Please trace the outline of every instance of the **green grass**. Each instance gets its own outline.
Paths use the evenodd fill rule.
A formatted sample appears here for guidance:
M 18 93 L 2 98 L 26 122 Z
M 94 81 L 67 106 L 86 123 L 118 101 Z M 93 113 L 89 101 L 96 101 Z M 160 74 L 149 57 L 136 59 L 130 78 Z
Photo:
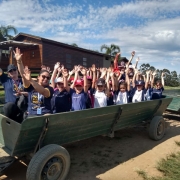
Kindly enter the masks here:
M 0 91 L 0 97 L 4 97 L 4 91 Z
M 179 180 L 180 178 L 180 152 L 176 153 L 173 153 L 165 158 L 166 159 L 162 159 L 158 162 L 157 169 L 158 170 L 161 172 L 162 172 L 163 176 L 162 177 L 156 176 L 158 177 L 152 177 L 148 176 L 148 175 L 145 171 L 141 170 L 137 171 L 138 175 L 142 177 L 143 179 L 144 180 Z M 180 142 L 175 141 L 175 143 L 179 146 L 180 146 Z
M 179 89 L 180 91 L 180 86 L 176 87 L 165 86 L 164 89 L 167 90 L 174 90 L 172 89 L 178 90 Z

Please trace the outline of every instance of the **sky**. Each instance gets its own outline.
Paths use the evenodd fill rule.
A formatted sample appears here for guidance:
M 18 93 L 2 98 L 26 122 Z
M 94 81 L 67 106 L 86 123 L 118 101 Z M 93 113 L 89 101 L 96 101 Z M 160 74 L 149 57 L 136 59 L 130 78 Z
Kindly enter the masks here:
M 132 1 L 128 0 L 75 0 L 0 0 L 0 25 L 13 25 L 21 32 L 27 33 L 69 44 L 75 43 L 80 47 L 93 50 L 100 50 L 101 45 L 105 44 L 108 45 L 115 44 L 121 47 L 121 55 L 130 58 L 130 53 L 134 50 L 136 53 L 133 62 L 134 64 L 136 58 L 140 57 L 139 66 L 144 63 L 148 63 L 158 69 L 168 69 L 171 71 L 177 71 L 180 75 L 180 0 L 137 0 Z

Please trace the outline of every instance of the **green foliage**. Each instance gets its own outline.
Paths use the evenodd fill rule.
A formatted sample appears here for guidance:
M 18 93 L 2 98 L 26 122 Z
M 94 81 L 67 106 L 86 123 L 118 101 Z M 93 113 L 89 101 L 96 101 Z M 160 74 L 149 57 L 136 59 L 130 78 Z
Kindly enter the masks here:
M 180 170 L 179 172 L 180 166 L 180 152 L 176 153 L 178 154 L 173 153 L 166 158 L 167 159 L 162 159 L 158 164 L 157 169 L 161 172 L 163 173 L 163 177 L 148 177 L 146 172 L 142 171 L 143 170 L 137 171 L 138 175 L 142 177 L 145 180 L 179 180 L 180 178 Z M 178 144 L 179 146 L 179 141 Z
M 105 54 L 113 56 L 117 55 L 115 54 L 119 52 L 120 52 L 120 47 L 118 45 L 112 44 L 109 46 L 104 44 L 103 46 L 102 44 L 100 51 L 101 49 L 101 52 L 105 50 Z
M 168 86 L 172 87 L 176 87 L 180 86 L 180 74 L 179 77 L 176 71 L 173 71 L 171 72 L 167 69 L 165 69 L 161 70 L 157 69 L 153 66 L 152 66 L 149 64 L 142 64 L 140 67 L 140 72 L 141 70 L 142 74 L 146 74 L 144 73 L 148 70 L 155 71 L 156 69 L 157 75 L 155 77 L 155 83 L 157 80 L 161 80 L 161 73 L 163 72 L 165 73 L 164 82 L 165 80 L 165 85 Z
M 0 42 L 3 41 L 9 40 L 13 38 L 12 34 L 11 36 L 10 33 L 10 32 L 14 32 L 12 33 L 17 34 L 18 31 L 17 30 L 14 26 L 9 25 L 7 26 L 2 26 L 1 24 L 0 29 Z
M 73 45 L 71 46 L 77 47 L 79 46 L 75 43 L 74 43 L 70 45 Z

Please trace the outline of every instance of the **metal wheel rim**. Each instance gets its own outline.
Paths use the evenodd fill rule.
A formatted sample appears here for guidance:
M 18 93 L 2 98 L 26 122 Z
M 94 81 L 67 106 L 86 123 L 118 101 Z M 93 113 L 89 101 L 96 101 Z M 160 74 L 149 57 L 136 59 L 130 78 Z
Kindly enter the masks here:
M 42 180 L 56 180 L 60 178 L 64 170 L 64 165 L 63 161 L 64 162 L 62 158 L 60 157 L 54 157 L 50 159 L 45 165 L 42 172 Z
M 159 135 L 163 134 L 163 128 L 164 130 L 163 123 L 161 121 L 158 125 L 157 130 L 157 135 L 161 136 Z

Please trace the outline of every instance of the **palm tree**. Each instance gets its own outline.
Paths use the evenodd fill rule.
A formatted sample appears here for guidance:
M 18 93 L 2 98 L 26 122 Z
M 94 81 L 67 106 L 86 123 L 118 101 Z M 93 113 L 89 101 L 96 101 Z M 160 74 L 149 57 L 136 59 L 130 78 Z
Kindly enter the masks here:
M 13 32 L 15 34 L 17 34 L 18 31 L 17 30 L 14 26 L 9 25 L 7 26 L 2 26 L 1 24 L 0 29 L 0 42 L 3 41 L 9 40 L 13 38 L 13 36 L 8 33 Z
M 120 47 L 114 44 L 112 44 L 109 46 L 104 44 L 104 45 L 101 46 L 101 53 L 104 49 L 105 50 L 105 54 L 113 56 L 117 55 L 115 54 L 119 52 L 120 52 Z

